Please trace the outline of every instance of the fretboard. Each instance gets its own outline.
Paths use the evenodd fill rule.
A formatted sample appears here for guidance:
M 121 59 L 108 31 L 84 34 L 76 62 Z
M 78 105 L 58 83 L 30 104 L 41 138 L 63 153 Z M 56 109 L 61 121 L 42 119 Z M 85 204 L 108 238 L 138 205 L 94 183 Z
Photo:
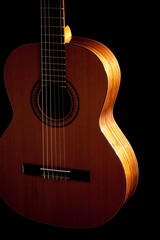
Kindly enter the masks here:
M 41 78 L 42 82 L 47 81 L 56 82 L 60 82 L 65 84 L 65 38 L 64 34 L 65 22 L 64 4 L 64 0 L 40 0 L 40 7 L 41 29 Z

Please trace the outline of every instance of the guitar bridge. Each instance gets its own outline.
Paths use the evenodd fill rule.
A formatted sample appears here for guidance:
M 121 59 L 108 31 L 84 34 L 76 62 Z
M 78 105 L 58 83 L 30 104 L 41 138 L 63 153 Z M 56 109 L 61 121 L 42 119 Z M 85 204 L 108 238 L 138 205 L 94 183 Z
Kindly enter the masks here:
M 44 167 L 40 165 L 24 163 L 22 165 L 22 173 L 26 175 L 38 176 L 44 178 L 42 179 L 60 180 L 68 181 L 70 180 L 75 181 L 90 182 L 90 171 L 86 170 L 69 169 L 65 169 L 48 167 Z
M 70 175 L 71 171 L 69 170 L 53 169 L 55 168 L 51 169 L 53 168 L 40 168 L 40 169 L 42 172 L 41 176 L 45 179 L 60 180 L 70 180 Z

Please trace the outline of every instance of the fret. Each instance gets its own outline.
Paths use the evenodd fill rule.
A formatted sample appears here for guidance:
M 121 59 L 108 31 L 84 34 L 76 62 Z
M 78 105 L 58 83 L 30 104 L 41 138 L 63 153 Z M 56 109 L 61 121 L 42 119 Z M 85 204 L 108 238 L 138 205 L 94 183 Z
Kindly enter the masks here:
M 61 63 L 65 64 L 65 57 L 62 52 L 61 56 L 58 52 L 58 55 L 55 54 L 55 51 L 53 55 L 51 52 L 48 54 L 44 54 L 47 52 L 43 52 L 43 55 L 41 57 L 42 62 L 44 63 L 57 64 L 55 63 L 63 64 Z
M 41 27 L 46 27 L 46 26 L 50 28 L 54 28 L 52 27 L 57 26 L 58 28 L 58 26 L 62 28 L 63 26 L 64 18 L 60 17 L 60 18 L 47 17 L 43 17 L 42 19 L 41 17 Z
M 65 58 L 58 58 L 54 59 L 56 58 L 48 59 L 49 58 L 45 59 L 44 59 L 41 65 L 44 69 L 45 68 L 49 66 L 51 68 L 52 67 L 53 68 L 55 64 L 55 68 L 57 68 L 58 64 L 60 67 L 63 66 L 65 67 Z
M 59 62 L 63 63 L 61 62 L 65 63 L 65 52 L 63 51 L 59 51 L 61 50 L 57 51 L 53 50 L 52 53 L 50 49 L 44 49 L 46 50 L 42 50 L 41 54 L 41 58 L 42 62 L 50 63 L 54 64 L 53 63 Z
M 53 75 L 55 75 L 53 74 L 58 75 L 56 74 L 61 75 L 63 76 L 65 73 L 65 69 L 63 65 L 56 65 L 58 66 L 54 65 L 53 68 L 50 64 L 49 66 L 44 66 L 46 67 L 41 69 L 41 74 L 50 75 L 48 76 Z
M 59 34 L 58 36 L 56 35 L 54 36 L 44 36 L 40 39 L 44 42 L 41 43 L 43 44 L 45 48 L 47 48 L 47 44 L 50 45 L 55 45 L 53 44 L 57 45 L 56 44 L 58 45 L 65 44 L 64 41 L 64 35 L 60 36 Z
M 62 9 L 63 8 L 64 10 L 63 1 L 64 0 L 48 0 L 50 1 L 46 0 L 41 0 L 41 4 L 40 8 L 42 8 L 49 9 L 47 8 L 54 9 Z
M 61 55 L 56 56 L 54 53 L 52 56 L 50 52 L 50 55 L 48 55 L 46 54 L 45 56 L 46 50 L 41 57 L 41 58 L 43 61 L 43 62 L 55 64 L 53 63 L 57 64 L 55 63 L 61 63 L 65 64 L 65 58 L 63 54 Z
M 50 27 L 50 28 L 45 26 L 41 26 L 41 37 L 49 35 L 52 36 L 53 35 L 57 36 L 55 35 L 63 35 L 64 37 L 64 27 L 61 26 L 61 28 L 58 26 L 54 26 Z
M 55 19 L 56 17 L 59 18 L 59 17 L 64 15 L 64 8 L 59 8 L 45 7 L 41 7 L 41 10 L 42 14 L 41 18 L 54 16 Z
M 58 65 L 54 64 L 53 65 L 51 64 L 43 63 L 41 66 L 41 71 L 46 72 L 44 71 L 48 72 L 49 75 L 49 70 L 56 73 L 57 72 L 61 72 L 63 75 L 63 73 L 65 70 L 65 65 L 63 64 L 56 64 Z
M 65 86 L 66 81 L 66 77 L 65 76 L 57 75 L 53 75 L 55 74 L 51 75 L 47 76 L 49 75 L 42 75 L 41 80 L 42 83 L 46 82 L 51 83 L 49 82 L 56 83 L 61 83 L 59 84 L 63 83 Z
M 65 74 L 65 69 L 60 67 L 56 68 L 57 67 L 53 68 L 47 68 L 49 69 L 45 68 L 46 69 L 42 68 L 41 71 L 41 72 L 44 76 L 45 74 L 50 75 L 60 75 L 64 76 Z
M 49 62 L 54 62 L 53 59 L 54 58 L 55 58 L 55 62 L 57 62 L 58 57 L 59 58 L 61 63 L 61 59 L 65 59 L 65 51 L 60 49 L 54 50 L 56 49 L 50 49 L 52 48 L 47 49 L 43 48 L 42 50 L 41 48 L 41 60 L 44 61 L 42 60 Z
M 57 65 L 51 66 L 53 65 L 47 65 L 47 67 L 44 63 L 42 66 L 41 73 L 44 74 L 49 74 L 47 75 L 53 74 L 57 75 L 57 74 L 61 75 L 59 74 L 64 75 L 65 74 L 65 70 L 64 65 Z M 44 65 L 46 66 L 43 66 Z
M 50 74 L 48 77 L 48 74 L 42 74 L 42 79 L 45 81 L 50 81 L 50 80 L 54 81 L 54 79 L 58 81 L 65 81 L 66 76 L 59 74 L 60 75 L 56 75 L 53 73 L 54 74 Z

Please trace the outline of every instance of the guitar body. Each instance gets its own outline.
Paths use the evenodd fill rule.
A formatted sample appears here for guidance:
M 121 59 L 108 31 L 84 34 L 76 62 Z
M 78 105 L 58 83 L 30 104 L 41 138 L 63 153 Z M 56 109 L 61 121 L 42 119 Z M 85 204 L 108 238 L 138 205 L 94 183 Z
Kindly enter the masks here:
M 63 120 L 53 121 L 49 117 L 44 119 L 38 99 L 41 93 L 41 87 L 39 83 L 41 70 L 40 61 L 40 44 L 36 43 L 23 45 L 13 51 L 7 60 L 4 71 L 5 86 L 13 109 L 13 118 L 0 140 L 0 194 L 8 206 L 21 215 L 31 220 L 50 225 L 73 228 L 89 228 L 98 226 L 107 222 L 112 219 L 132 195 L 136 188 L 138 177 L 138 169 L 136 157 L 131 146 L 115 122 L 113 115 L 113 107 L 118 92 L 120 80 L 120 70 L 116 59 L 109 49 L 100 43 L 89 39 L 72 37 L 71 42 L 66 44 L 66 74 L 68 94 L 70 101 L 70 106 Z M 57 178 L 46 171 L 46 176 L 40 174 L 42 168 L 49 168 L 67 171 L 64 177 L 58 173 Z

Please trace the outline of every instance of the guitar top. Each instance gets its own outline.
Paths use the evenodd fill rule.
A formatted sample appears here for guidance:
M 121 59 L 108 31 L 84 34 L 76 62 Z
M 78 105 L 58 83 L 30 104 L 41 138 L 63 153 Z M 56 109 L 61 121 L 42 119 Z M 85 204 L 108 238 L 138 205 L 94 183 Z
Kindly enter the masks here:
M 135 192 L 139 176 L 137 158 L 131 145 L 115 121 L 113 114 L 113 109 L 119 89 L 121 76 L 120 68 L 116 58 L 109 48 L 97 41 L 86 38 L 72 36 L 70 29 L 65 23 L 65 6 L 64 1 L 40 0 L 41 16 L 40 20 L 41 30 L 41 42 L 21 45 L 9 55 L 4 68 L 4 80 L 6 89 L 13 111 L 13 116 L 8 127 L 0 138 L 0 194 L 8 206 L 19 214 L 31 220 L 50 225 L 68 228 L 92 228 L 106 223 L 114 217 Z

